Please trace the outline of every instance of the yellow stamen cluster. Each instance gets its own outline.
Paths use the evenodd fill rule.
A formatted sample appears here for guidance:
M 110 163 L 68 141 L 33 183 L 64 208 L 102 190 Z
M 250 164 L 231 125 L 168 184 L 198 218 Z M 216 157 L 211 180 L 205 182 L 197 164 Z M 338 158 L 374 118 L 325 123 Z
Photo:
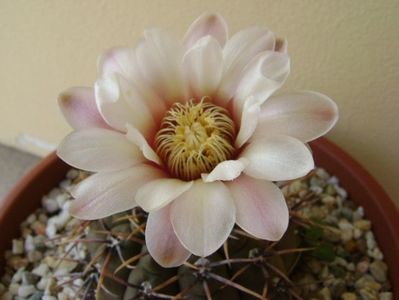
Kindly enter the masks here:
M 193 180 L 201 177 L 201 173 L 209 173 L 220 162 L 230 159 L 233 155 L 235 150 L 234 146 L 235 130 L 234 124 L 227 110 L 206 101 L 205 96 L 199 103 L 192 100 L 184 104 L 176 103 L 170 108 L 163 119 L 161 127 L 156 136 L 156 146 L 158 155 L 162 158 L 172 176 L 185 180 Z

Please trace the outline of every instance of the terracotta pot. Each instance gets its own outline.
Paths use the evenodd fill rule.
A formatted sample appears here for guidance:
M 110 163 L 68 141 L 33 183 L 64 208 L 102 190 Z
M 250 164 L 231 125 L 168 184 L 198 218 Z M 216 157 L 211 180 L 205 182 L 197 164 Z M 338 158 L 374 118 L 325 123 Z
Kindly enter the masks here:
M 335 145 L 324 138 L 321 138 L 311 143 L 317 167 L 323 167 L 329 172 L 337 176 L 340 180 L 340 184 L 346 189 L 353 200 L 364 207 L 366 215 L 372 222 L 376 238 L 383 252 L 389 268 L 389 277 L 394 288 L 395 299 L 399 300 L 399 232 L 399 213 L 398 209 L 376 181 L 372 178 L 370 174 L 347 154 Z M 4 251 L 10 248 L 12 238 L 19 235 L 19 225 L 35 208 L 39 207 L 42 197 L 61 181 L 69 167 L 64 163 L 53 153 L 42 161 L 23 178 L 3 201 L 3 206 L 0 211 L 0 263 L 3 264 Z M 0 264 L 0 273 L 3 268 Z

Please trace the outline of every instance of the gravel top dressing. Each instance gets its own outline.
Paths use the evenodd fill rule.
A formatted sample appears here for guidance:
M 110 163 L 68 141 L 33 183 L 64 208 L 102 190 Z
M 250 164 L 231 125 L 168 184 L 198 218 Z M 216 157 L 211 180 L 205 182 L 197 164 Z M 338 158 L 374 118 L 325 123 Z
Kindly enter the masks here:
M 339 186 L 338 179 L 319 168 L 306 177 L 299 180 L 278 183 L 286 197 L 290 208 L 296 207 L 295 213 L 307 218 L 320 226 L 308 226 L 297 235 L 306 241 L 308 247 L 316 247 L 311 255 L 297 255 L 297 261 L 288 275 L 300 299 L 317 299 L 370 300 L 374 299 L 389 300 L 394 298 L 387 277 L 387 266 L 384 262 L 384 257 L 376 242 L 370 221 L 365 218 L 363 209 L 350 200 L 345 190 Z M 12 248 L 5 254 L 7 265 L 0 284 L 0 298 L 5 300 L 18 299 L 40 300 L 93 299 L 99 277 L 97 272 L 88 271 L 88 265 L 91 260 L 89 252 L 84 242 L 71 241 L 70 233 L 79 229 L 80 221 L 71 217 L 67 211 L 72 200 L 69 192 L 73 186 L 88 175 L 72 169 L 63 181 L 47 195 L 43 197 L 42 206 L 29 216 L 21 226 L 21 237 L 13 240 Z M 95 265 L 91 269 L 101 268 Z

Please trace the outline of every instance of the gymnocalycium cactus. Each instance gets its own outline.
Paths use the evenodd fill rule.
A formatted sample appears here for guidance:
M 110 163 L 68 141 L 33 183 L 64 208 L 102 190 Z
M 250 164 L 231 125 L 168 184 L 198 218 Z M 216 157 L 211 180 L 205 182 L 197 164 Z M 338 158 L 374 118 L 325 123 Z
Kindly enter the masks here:
M 303 212 L 311 205 L 316 206 L 320 204 L 322 196 L 309 191 L 290 191 L 289 182 L 285 184 L 285 193 L 290 212 L 290 225 L 283 238 L 277 242 L 271 242 L 254 238 L 236 226 L 224 245 L 213 254 L 205 258 L 193 256 L 181 266 L 173 268 L 163 268 L 149 254 L 145 244 L 145 228 L 148 214 L 139 208 L 95 221 L 82 221 L 65 236 L 59 236 L 60 245 L 66 248 L 66 253 L 75 248 L 85 247 L 90 254 L 79 262 L 71 276 L 71 282 L 77 278 L 83 279 L 85 283 L 76 296 L 82 299 L 196 299 L 304 299 L 295 277 L 295 273 L 307 264 L 308 259 L 316 258 L 321 261 L 331 262 L 335 257 L 335 247 L 327 236 L 335 233 L 335 229 L 325 224 L 320 220 L 306 218 Z M 301 184 L 307 185 L 308 178 L 304 178 Z M 318 177 L 313 172 L 309 177 Z

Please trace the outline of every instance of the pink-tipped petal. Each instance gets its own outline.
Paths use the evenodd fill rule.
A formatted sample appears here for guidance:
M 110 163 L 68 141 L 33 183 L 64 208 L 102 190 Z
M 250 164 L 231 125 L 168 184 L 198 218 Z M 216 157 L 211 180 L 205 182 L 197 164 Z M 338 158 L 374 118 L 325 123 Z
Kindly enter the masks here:
M 183 66 L 192 91 L 197 98 L 201 98 L 203 96 L 213 95 L 219 84 L 221 78 L 223 67 L 222 49 L 217 41 L 212 36 L 205 36 L 197 41 L 186 53 L 183 58 Z
M 305 91 L 292 94 L 283 95 L 270 98 L 263 106 L 260 116 L 258 125 L 252 139 L 255 140 L 269 134 L 278 134 L 292 136 L 304 142 L 308 142 L 317 138 L 327 133 L 336 123 L 338 119 L 338 109 L 335 103 L 331 99 L 324 95 L 316 92 Z
M 72 132 L 66 136 L 57 149 L 57 153 L 60 158 L 70 165 L 77 168 L 93 172 L 106 171 L 110 171 L 127 168 L 145 160 L 138 147 L 129 142 L 123 134 L 110 130 L 98 128 L 90 128 Z
M 183 77 L 183 70 L 181 62 L 183 56 L 182 47 L 180 41 L 166 31 L 159 29 L 152 29 L 144 31 L 144 36 L 145 40 L 140 43 L 136 49 L 137 60 L 142 76 L 150 86 L 156 90 L 159 96 L 170 105 L 176 102 L 181 102 L 186 100 L 186 94 L 187 94 L 185 81 Z
M 160 178 L 162 179 L 157 179 L 146 184 L 139 189 L 135 197 L 136 203 L 140 206 L 146 211 L 152 211 L 157 210 L 165 206 L 185 192 L 192 186 L 193 182 L 191 181 L 188 182 L 177 179 L 169 178 Z
M 288 53 L 288 42 L 286 38 L 277 38 L 276 41 L 275 47 L 274 51 L 282 53 Z
M 129 124 L 126 124 L 127 132 L 126 136 L 129 141 L 130 141 L 140 149 L 145 158 L 159 165 L 163 164 L 162 163 L 161 160 L 157 154 L 151 147 L 148 143 L 147 141 L 137 128 L 136 128 Z
M 110 128 L 104 120 L 99 111 L 96 105 L 95 99 L 94 92 L 92 88 L 82 87 L 75 87 L 67 90 L 61 93 L 58 98 L 58 103 L 61 110 L 65 118 L 72 128 L 76 129 L 80 129 L 96 127 L 101 128 Z
M 190 252 L 181 245 L 174 232 L 170 219 L 170 206 L 166 206 L 166 207 L 150 213 L 147 220 L 145 233 L 146 245 L 150 254 L 158 264 L 164 267 L 177 267 L 184 263 L 190 255 Z
M 202 180 L 205 182 L 211 182 L 220 180 L 225 181 L 229 181 L 233 180 L 239 176 L 244 169 L 245 167 L 245 159 L 240 159 L 238 160 L 230 160 L 224 161 L 220 163 L 209 173 L 205 174 L 205 173 L 201 174 Z
M 134 200 L 135 193 L 142 185 L 151 180 L 164 176 L 162 172 L 155 168 L 150 166 L 142 164 L 131 168 L 110 172 L 101 172 L 91 176 L 80 183 L 71 193 L 75 199 L 70 206 L 70 214 L 80 219 L 91 220 L 103 218 L 111 215 L 131 209 L 137 205 Z
M 236 223 L 247 232 L 258 238 L 273 241 L 279 241 L 288 227 L 289 219 L 288 207 L 281 191 L 274 183 L 256 179 L 243 175 L 229 184 L 228 185 L 236 205 Z
M 237 148 L 242 147 L 250 138 L 256 129 L 260 112 L 260 106 L 254 97 L 250 96 L 245 102 L 242 111 L 240 123 L 240 129 L 236 138 L 235 144 Z
M 218 92 L 219 96 L 218 101 L 224 104 L 232 98 L 235 92 L 245 66 L 256 56 L 260 53 L 269 50 L 273 50 L 275 46 L 275 39 L 273 33 L 267 29 L 256 27 L 251 27 L 235 34 L 226 44 L 223 50 L 224 64 L 224 69 L 222 81 Z
M 255 140 L 247 146 L 241 155 L 241 157 L 247 158 L 249 162 L 244 171 L 248 175 L 255 178 L 273 181 L 292 180 L 304 176 L 314 168 L 313 158 L 307 147 L 300 141 L 292 137 L 280 135 L 274 135 Z
M 185 35 L 183 43 L 185 49 L 189 49 L 201 38 L 208 35 L 211 36 L 223 47 L 227 40 L 228 36 L 228 27 L 225 20 L 221 15 L 212 13 L 214 14 L 205 13 L 195 20 L 191 25 Z
M 289 74 L 290 70 L 290 60 L 288 55 L 271 51 L 267 51 L 260 54 L 249 63 L 245 69 L 233 100 L 234 110 L 236 114 L 241 115 L 245 100 L 250 96 L 254 97 L 256 102 L 261 105 L 279 88 L 282 86 Z
M 190 189 L 172 202 L 171 206 L 171 219 L 174 230 L 178 238 L 185 248 L 197 256 L 208 256 L 217 250 L 227 239 L 235 223 L 235 207 L 230 193 L 226 186 L 221 182 L 204 183 L 202 180 L 196 180 Z
M 138 94 L 132 89 L 133 87 L 127 81 L 117 74 L 114 74 L 96 81 L 95 89 L 97 104 L 102 115 L 109 125 L 122 132 L 126 132 L 126 123 L 131 123 L 145 135 L 147 135 L 154 130 L 154 120 L 149 108 L 142 98 L 138 97 Z

